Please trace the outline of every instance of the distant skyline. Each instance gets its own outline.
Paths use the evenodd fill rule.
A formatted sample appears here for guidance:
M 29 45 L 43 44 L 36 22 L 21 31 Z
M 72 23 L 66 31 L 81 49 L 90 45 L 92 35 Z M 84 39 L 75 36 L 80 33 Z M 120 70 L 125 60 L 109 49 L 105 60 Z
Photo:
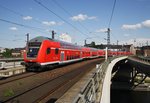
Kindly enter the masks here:
M 69 42 L 76 43 L 79 45 L 84 45 L 85 38 L 89 44 L 93 41 L 97 44 L 105 44 L 107 43 L 105 39 L 107 36 L 106 32 L 110 18 L 113 6 L 115 0 L 0 0 L 0 47 L 12 48 L 17 47 L 24 47 L 26 44 L 26 34 L 29 33 L 30 35 L 30 39 L 38 36 L 42 36 L 51 37 L 51 32 L 53 29 L 56 33 L 55 39 L 61 39 L 65 38 L 65 40 L 69 40 Z M 116 0 L 116 4 L 112 20 L 110 27 L 111 31 L 111 44 L 116 44 L 117 40 L 119 41 L 119 44 L 135 44 L 139 46 L 150 44 L 150 12 L 149 14 L 150 6 L 150 0 Z

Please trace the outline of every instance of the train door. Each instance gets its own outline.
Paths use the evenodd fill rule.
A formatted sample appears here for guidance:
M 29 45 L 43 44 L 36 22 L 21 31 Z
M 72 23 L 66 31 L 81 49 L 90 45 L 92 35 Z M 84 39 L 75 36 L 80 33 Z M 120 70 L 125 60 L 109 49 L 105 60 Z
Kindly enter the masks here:
M 82 52 L 84 51 L 81 51 L 80 54 L 80 58 L 82 58 L 82 54 L 84 54 Z
M 64 51 L 61 51 L 61 56 L 60 54 L 61 58 L 60 57 L 61 60 L 59 61 L 64 61 L 65 56 L 64 55 Z

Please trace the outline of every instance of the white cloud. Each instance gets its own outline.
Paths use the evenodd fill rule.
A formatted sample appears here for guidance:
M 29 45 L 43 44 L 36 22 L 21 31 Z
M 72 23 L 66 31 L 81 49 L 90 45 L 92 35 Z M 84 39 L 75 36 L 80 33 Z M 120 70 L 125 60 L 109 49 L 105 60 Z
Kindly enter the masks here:
M 140 24 L 130 25 L 124 24 L 122 27 L 122 29 L 129 30 L 135 30 L 141 28 L 143 26 Z
M 61 25 L 65 22 L 61 22 L 49 21 L 44 21 L 41 23 L 48 26 Z
M 94 16 L 90 16 L 92 17 L 88 17 L 88 19 L 92 20 L 98 18 Z
M 96 30 L 96 32 L 107 32 L 108 30 L 108 28 L 103 28 Z M 110 31 L 112 30 L 111 28 Z
M 131 25 L 126 24 L 122 25 L 122 27 L 121 28 L 125 30 L 134 30 L 142 28 L 150 28 L 150 20 L 147 20 L 143 21 L 143 22 Z
M 93 16 L 90 17 L 85 14 L 79 14 L 76 16 L 71 17 L 71 20 L 76 21 L 83 21 L 89 19 L 90 20 L 97 19 L 95 18 L 97 17 Z
M 142 24 L 145 28 L 146 27 L 150 28 L 150 20 L 145 20 L 147 21 L 142 22 Z
M 104 28 L 102 29 L 95 30 L 97 31 L 95 32 L 102 33 L 107 31 L 107 28 Z
M 26 16 L 22 18 L 25 20 L 30 20 L 34 18 L 30 16 Z
M 75 21 L 81 21 L 86 20 L 88 16 L 87 15 L 79 14 L 79 15 L 71 17 L 72 20 Z
M 64 33 L 59 36 L 60 40 L 65 41 L 71 43 L 72 38 L 70 37 L 72 36 L 67 35 L 69 34 Z
M 9 29 L 13 31 L 17 31 L 18 29 L 15 27 L 10 27 Z
M 49 21 L 43 21 L 42 24 L 44 24 L 48 26 L 51 26 L 56 25 L 56 22 L 52 21 L 48 22 Z

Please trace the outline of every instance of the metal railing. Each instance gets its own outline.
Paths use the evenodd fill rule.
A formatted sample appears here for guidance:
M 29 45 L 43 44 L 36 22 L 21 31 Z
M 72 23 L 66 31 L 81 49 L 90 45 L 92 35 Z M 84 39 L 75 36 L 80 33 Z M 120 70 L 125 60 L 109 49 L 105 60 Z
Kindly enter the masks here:
M 4 59 L 0 59 L 0 62 L 4 62 L 17 61 L 23 61 L 23 58 L 2 58 Z
M 23 58 L 9 58 L 7 59 L 0 59 L 0 69 L 4 69 L 13 68 L 21 66 L 21 62 L 23 62 Z
M 98 96 L 100 101 L 100 96 L 99 98 L 98 93 L 100 93 L 102 90 L 103 79 L 105 74 L 105 69 L 102 69 L 102 66 L 98 65 L 97 66 L 96 71 L 92 76 L 87 83 L 80 92 L 79 95 L 78 94 L 76 101 L 75 99 L 73 103 L 96 103 L 96 100 L 98 100 Z
M 12 76 L 17 74 L 24 73 L 25 72 L 25 68 L 23 67 L 18 67 L 20 68 L 8 69 L 4 70 L 0 70 L 0 79 L 3 78 Z
M 150 63 L 150 58 L 147 58 L 142 56 L 138 56 L 138 59 L 142 60 L 143 62 Z
M 71 90 L 70 93 L 69 92 L 68 90 L 68 94 L 64 95 L 65 96 L 61 98 L 56 101 L 56 103 L 65 103 L 63 102 L 68 103 L 96 103 L 100 102 L 102 93 L 103 83 L 104 79 L 107 69 L 108 66 L 110 62 L 106 61 L 101 64 L 97 64 L 96 66 L 96 69 L 94 69 L 78 82 L 79 84 L 76 84 L 73 88 L 75 89 L 72 89 L 74 96 L 70 97 L 69 96 L 71 95 L 67 95 L 70 94 L 71 94 Z M 80 83 L 81 84 L 83 85 L 80 85 L 81 89 L 76 89 L 79 88 L 79 86 Z M 67 97 L 69 98 L 66 98 Z
M 97 65 L 96 66 L 96 70 L 91 74 L 89 75 L 92 75 L 82 89 L 79 93 L 76 99 L 72 102 L 70 100 L 70 103 L 100 103 L 102 98 L 102 92 L 105 87 L 103 87 L 104 83 L 104 81 L 108 67 L 108 66 L 114 59 L 122 57 L 123 56 L 116 56 L 118 57 L 114 57 L 108 58 L 108 60 L 104 62 L 100 65 L 101 64 Z
M 131 60 L 139 62 L 145 63 L 149 65 L 150 65 L 150 58 L 141 56 L 129 56 L 128 59 Z
M 80 81 L 79 81 L 70 89 L 60 98 L 55 102 L 57 103 L 100 103 L 104 95 L 102 94 L 103 90 L 106 87 L 103 87 L 105 80 L 104 82 L 106 74 L 109 64 L 114 60 L 114 59 L 122 57 L 123 56 L 118 56 L 116 57 L 112 57 L 107 59 L 107 60 L 100 64 L 96 65 L 96 69 L 94 69 L 83 77 Z

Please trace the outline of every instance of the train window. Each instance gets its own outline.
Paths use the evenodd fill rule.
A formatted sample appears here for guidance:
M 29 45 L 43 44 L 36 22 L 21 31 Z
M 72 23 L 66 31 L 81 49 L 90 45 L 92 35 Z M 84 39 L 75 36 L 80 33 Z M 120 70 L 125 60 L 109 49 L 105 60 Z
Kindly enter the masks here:
M 49 48 L 47 48 L 47 52 L 46 50 L 47 54 L 50 54 L 51 49 Z
M 55 50 L 55 54 L 58 54 L 59 53 L 59 49 L 57 47 Z
M 67 60 L 69 60 L 69 57 L 67 55 Z

